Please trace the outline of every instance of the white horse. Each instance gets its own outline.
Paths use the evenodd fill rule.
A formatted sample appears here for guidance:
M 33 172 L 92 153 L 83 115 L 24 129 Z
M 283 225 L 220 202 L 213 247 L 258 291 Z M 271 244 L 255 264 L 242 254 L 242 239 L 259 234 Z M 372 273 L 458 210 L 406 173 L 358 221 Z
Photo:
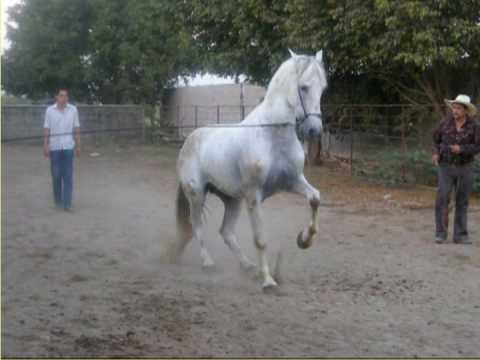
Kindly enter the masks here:
M 177 259 L 192 236 L 200 245 L 200 253 L 204 267 L 208 267 L 214 264 L 202 238 L 203 212 L 207 192 L 215 194 L 224 202 L 225 212 L 220 232 L 226 244 L 238 258 L 242 267 L 246 269 L 255 268 L 239 247 L 234 231 L 240 213 L 242 200 L 246 201 L 254 237 L 254 243 L 258 251 L 260 270 L 263 277 L 263 288 L 274 287 L 278 284 L 271 275 L 266 256 L 267 245 L 262 227 L 261 202 L 281 190 L 306 196 L 311 208 L 311 219 L 309 225 L 297 235 L 297 243 L 300 248 L 309 248 L 317 231 L 317 212 L 321 194 L 305 179 L 303 171 L 305 155 L 296 133 L 295 125 L 299 122 L 306 138 L 316 138 L 322 130 L 321 109 L 320 105 L 322 93 L 326 87 L 327 80 L 320 50 L 315 57 L 294 54 L 291 50 L 291 57 L 281 65 L 270 82 L 264 100 L 241 122 L 232 126 L 211 126 L 197 129 L 188 136 L 180 152 L 177 165 L 180 182 L 177 195 L 177 223 L 180 237 L 169 251 L 170 255 Z

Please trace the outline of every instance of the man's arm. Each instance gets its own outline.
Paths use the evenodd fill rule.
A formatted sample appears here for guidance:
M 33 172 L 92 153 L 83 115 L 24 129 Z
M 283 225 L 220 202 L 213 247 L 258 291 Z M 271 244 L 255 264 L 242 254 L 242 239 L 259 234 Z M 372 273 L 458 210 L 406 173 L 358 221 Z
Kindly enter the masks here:
M 75 151 L 77 156 L 81 155 L 80 154 L 80 147 L 81 143 L 80 138 L 80 125 L 78 113 L 78 111 L 75 107 L 74 127 L 75 147 Z
M 441 135 L 441 129 L 443 122 L 441 122 L 434 131 L 432 137 L 433 142 L 432 153 L 432 161 L 434 165 L 438 165 L 439 157 L 440 153 Z
M 468 155 L 475 155 L 479 153 L 480 153 L 480 126 L 477 124 L 475 124 L 474 135 L 474 142 L 471 144 L 460 145 L 460 153 Z
M 436 155 L 435 154 L 439 155 L 440 154 L 441 134 L 441 130 L 443 122 L 437 126 L 433 132 L 432 137 L 433 142 L 432 153 L 432 154 Z
M 75 127 L 75 151 L 77 156 L 81 155 L 80 154 L 80 144 L 81 146 L 80 137 L 80 127 Z
M 44 128 L 44 146 L 43 144 L 44 151 L 44 155 L 47 159 L 49 156 L 49 147 L 50 129 L 48 128 Z
M 49 148 L 50 130 L 50 126 L 48 112 L 48 108 L 45 113 L 44 124 L 44 143 L 43 147 L 44 155 L 47 159 L 49 156 Z

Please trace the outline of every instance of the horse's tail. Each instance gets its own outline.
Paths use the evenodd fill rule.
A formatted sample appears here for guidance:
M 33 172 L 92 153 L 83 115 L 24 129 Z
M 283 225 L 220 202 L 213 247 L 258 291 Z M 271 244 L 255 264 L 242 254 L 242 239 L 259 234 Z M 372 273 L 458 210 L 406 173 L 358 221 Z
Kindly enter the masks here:
M 166 242 L 163 246 L 160 259 L 162 263 L 177 263 L 186 245 L 191 238 L 192 230 L 192 226 L 190 222 L 190 208 L 188 200 L 181 185 L 179 185 L 177 190 L 176 205 L 177 238 L 176 239 Z
M 187 242 L 191 239 L 192 235 L 192 225 L 190 221 L 190 205 L 185 193 L 181 184 L 180 183 L 177 190 L 176 207 L 176 218 L 178 239 L 180 247 L 180 252 L 182 251 Z

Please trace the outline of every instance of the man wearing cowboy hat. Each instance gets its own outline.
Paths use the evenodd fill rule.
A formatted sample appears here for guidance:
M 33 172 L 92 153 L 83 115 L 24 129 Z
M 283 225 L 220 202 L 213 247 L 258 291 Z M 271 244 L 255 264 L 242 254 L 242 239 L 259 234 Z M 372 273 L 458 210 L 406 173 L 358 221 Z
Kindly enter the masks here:
M 443 243 L 447 240 L 448 224 L 448 214 L 450 194 L 455 186 L 455 211 L 453 237 L 454 244 L 471 244 L 468 234 L 467 225 L 467 215 L 468 201 L 473 185 L 473 172 L 472 165 L 475 155 L 480 152 L 480 128 L 473 119 L 477 111 L 476 107 L 471 103 L 469 95 L 459 95 L 453 100 L 444 100 L 452 112 L 438 127 L 434 132 L 433 137 L 434 146 L 432 160 L 434 164 L 438 166 L 438 188 L 435 209 L 436 231 L 436 243 Z

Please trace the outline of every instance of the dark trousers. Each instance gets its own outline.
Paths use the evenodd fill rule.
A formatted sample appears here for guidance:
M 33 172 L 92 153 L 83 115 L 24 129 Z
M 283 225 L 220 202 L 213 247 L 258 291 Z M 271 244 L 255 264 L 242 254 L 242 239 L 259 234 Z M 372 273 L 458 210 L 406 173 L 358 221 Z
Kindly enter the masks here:
M 454 165 L 440 164 L 438 168 L 438 187 L 435 210 L 436 226 L 436 235 L 446 239 L 448 231 L 448 212 L 451 192 L 455 188 L 455 208 L 454 225 L 453 240 L 460 240 L 468 237 L 467 222 L 467 211 L 469 200 L 473 185 L 473 169 L 471 164 L 463 165 Z
M 72 203 L 73 181 L 73 160 L 74 154 L 73 150 L 56 150 L 54 151 L 50 151 L 51 175 L 52 175 L 54 200 L 56 205 L 68 209 L 70 208 Z

